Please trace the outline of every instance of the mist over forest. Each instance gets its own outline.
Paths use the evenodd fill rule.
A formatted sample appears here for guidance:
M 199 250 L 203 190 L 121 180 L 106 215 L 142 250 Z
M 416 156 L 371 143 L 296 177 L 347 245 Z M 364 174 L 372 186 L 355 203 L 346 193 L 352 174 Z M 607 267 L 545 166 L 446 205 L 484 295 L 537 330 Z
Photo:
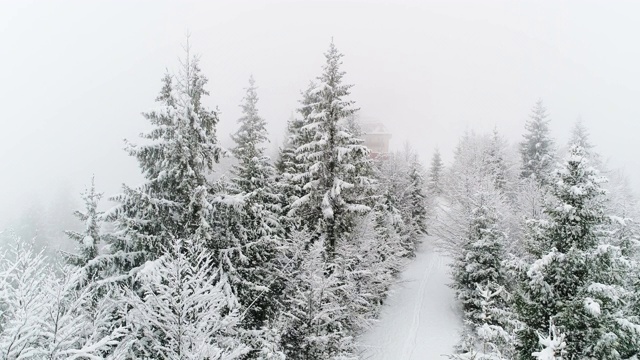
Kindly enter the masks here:
M 441 356 L 459 360 L 557 359 L 637 359 L 640 355 L 640 219 L 637 192 L 640 185 L 640 161 L 634 153 L 640 93 L 640 47 L 636 46 L 638 4 L 597 1 L 398 1 L 328 1 L 202 2 L 11 1 L 0 4 L 0 42 L 8 55 L 0 60 L 0 98 L 4 106 L 0 142 L 0 359 L 429 359 Z

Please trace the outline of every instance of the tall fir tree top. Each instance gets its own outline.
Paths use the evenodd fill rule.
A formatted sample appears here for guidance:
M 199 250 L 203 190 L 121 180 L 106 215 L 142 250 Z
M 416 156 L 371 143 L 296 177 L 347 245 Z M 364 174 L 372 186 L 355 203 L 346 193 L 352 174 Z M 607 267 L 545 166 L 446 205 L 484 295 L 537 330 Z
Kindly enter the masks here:
M 592 143 L 590 139 L 590 134 L 581 117 L 579 117 L 572 128 L 571 135 L 568 145 L 570 147 L 574 145 L 580 146 L 584 151 L 587 157 L 597 166 L 600 162 L 599 156 L 592 150 L 596 147 Z
M 436 176 L 438 181 L 444 166 L 439 148 L 436 148 L 432 157 L 430 167 L 430 172 L 431 176 Z
M 249 82 L 249 86 L 243 99 L 243 103 L 239 106 L 242 108 L 242 117 L 237 120 L 241 127 L 238 130 L 232 137 L 237 146 L 232 149 L 232 152 L 241 162 L 249 160 L 255 157 L 259 157 L 263 156 L 264 148 L 261 144 L 268 141 L 266 129 L 266 121 L 259 116 L 257 107 L 258 97 L 254 78 L 250 75 Z
M 428 174 L 428 179 L 427 188 L 431 194 L 438 195 L 442 194 L 442 188 L 441 183 L 443 174 L 444 166 L 439 149 L 436 148 L 432 157 L 430 166 Z
M 321 83 L 325 83 L 331 86 L 336 86 L 341 84 L 343 76 L 346 72 L 339 70 L 343 63 L 341 59 L 344 55 L 340 53 L 332 40 L 329 47 L 328 51 L 324 55 L 326 59 L 326 62 L 323 66 L 323 73 L 318 79 Z M 345 85 L 345 88 L 350 88 L 354 85 Z
M 556 171 L 553 192 L 557 198 L 569 204 L 582 204 L 604 194 L 605 190 L 600 187 L 601 183 L 606 182 L 605 178 L 599 176 L 597 170 L 590 166 L 584 150 L 580 145 L 573 145 L 563 165 Z
M 68 262 L 77 266 L 84 266 L 98 255 L 98 246 L 101 241 L 100 228 L 101 218 L 103 213 L 97 210 L 99 202 L 103 195 L 103 193 L 96 192 L 95 185 L 95 175 L 91 179 L 91 184 L 89 188 L 85 189 L 81 196 L 85 204 L 85 211 L 75 211 L 74 214 L 79 220 L 83 222 L 85 226 L 83 232 L 65 231 L 68 237 L 74 240 L 78 243 L 76 247 L 77 254 L 68 257 Z
M 117 230 L 111 238 L 109 248 L 112 260 L 120 270 L 128 271 L 141 265 L 144 260 L 154 259 L 161 255 L 174 239 L 196 237 L 205 242 L 210 241 L 212 234 L 209 217 L 213 208 L 210 195 L 214 190 L 208 178 L 219 158 L 227 152 L 219 145 L 216 133 L 216 126 L 219 121 L 217 111 L 208 108 L 203 101 L 208 92 L 205 88 L 207 81 L 199 66 L 199 58 L 191 55 L 188 42 L 185 48 L 186 57 L 180 61 L 179 70 L 175 73 L 166 73 L 162 80 L 163 86 L 156 100 L 160 104 L 157 108 L 142 115 L 153 125 L 150 131 L 140 135 L 145 140 L 140 144 L 127 143 L 127 151 L 137 159 L 146 182 L 138 187 L 123 186 L 123 193 L 112 198 L 119 203 L 109 214 L 109 218 L 115 221 Z
M 572 246 L 576 246 L 580 249 L 594 247 L 598 242 L 595 225 L 604 223 L 604 209 L 602 204 L 606 191 L 599 185 L 606 182 L 605 178 L 599 176 L 597 171 L 588 165 L 588 161 L 584 149 L 579 146 L 573 145 L 562 167 L 557 170 L 554 176 L 554 181 L 551 185 L 551 190 L 558 203 L 546 210 L 557 226 L 557 233 L 555 237 L 555 247 L 561 251 L 565 251 Z
M 569 142 L 569 146 L 577 145 L 583 148 L 585 152 L 589 152 L 594 146 L 590 141 L 590 135 L 581 117 L 579 117 L 574 124 L 573 129 L 572 127 L 571 137 Z
M 522 177 L 527 178 L 533 176 L 542 183 L 546 183 L 547 178 L 550 174 L 554 156 L 554 142 L 550 136 L 549 124 L 550 120 L 546 109 L 543 104 L 542 100 L 538 100 L 532 111 L 530 117 L 525 124 L 526 133 L 523 135 L 524 139 L 520 145 L 520 150 L 522 158 Z
M 155 127 L 149 132 L 140 136 L 145 139 L 152 140 L 152 144 L 138 145 L 127 142 L 127 149 L 130 154 L 136 157 L 147 180 L 162 180 L 157 177 L 171 177 L 180 182 L 195 180 L 200 185 L 204 183 L 204 174 L 213 169 L 213 164 L 218 162 L 224 151 L 217 143 L 216 126 L 219 121 L 217 111 L 209 109 L 203 105 L 203 98 L 210 93 L 204 88 L 208 80 L 202 73 L 199 64 L 199 58 L 191 55 L 187 44 L 185 59 L 180 61 L 181 66 L 176 74 L 166 73 L 162 80 L 163 86 L 156 100 L 161 106 L 142 115 Z
M 500 134 L 496 128 L 494 127 L 488 147 L 485 160 L 486 162 L 488 174 L 494 181 L 494 186 L 501 191 L 506 191 L 508 184 L 508 166 L 505 158 L 506 156 L 506 152 L 507 142 Z
M 564 163 L 555 173 L 549 185 L 555 199 L 545 207 L 549 219 L 531 222 L 534 237 L 540 244 L 532 253 L 536 259 L 526 271 L 526 281 L 521 283 L 522 291 L 515 303 L 520 317 L 526 325 L 520 333 L 519 351 L 523 358 L 528 358 L 543 346 L 548 346 L 546 338 L 538 336 L 556 327 L 566 335 L 566 354 L 576 359 L 627 359 L 638 353 L 640 346 L 637 317 L 631 316 L 625 303 L 633 295 L 625 288 L 630 262 L 624 256 L 619 247 L 608 244 L 610 232 L 605 231 L 606 220 L 602 203 L 604 191 L 599 185 L 606 180 L 598 176 L 597 171 L 590 167 L 584 151 L 580 146 L 573 145 Z
M 362 140 L 355 138 L 345 123 L 347 118 L 357 111 L 353 106 L 354 102 L 346 99 L 352 85 L 346 85 L 342 83 L 345 72 L 340 70 L 342 56 L 332 42 L 325 55 L 326 61 L 322 73 L 317 79 L 316 86 L 303 93 L 302 106 L 299 111 L 303 118 L 298 128 L 291 127 L 291 143 L 295 149 L 295 161 L 297 165 L 289 168 L 287 176 L 301 190 L 299 196 L 291 204 L 290 216 L 297 212 L 304 215 L 304 225 L 312 229 L 316 236 L 326 235 L 328 253 L 332 253 L 337 239 L 349 233 L 356 213 L 368 212 L 369 208 L 366 204 L 370 197 L 370 189 L 373 181 L 369 176 L 371 172 L 371 162 L 368 157 L 368 149 L 361 144 Z
M 355 113 L 358 110 L 351 107 L 356 103 L 353 101 L 342 99 L 350 94 L 349 89 L 354 85 L 341 83 L 346 72 L 341 70 L 343 54 L 338 51 L 332 39 L 329 50 L 324 54 L 326 62 L 323 66 L 323 73 L 317 78 L 318 85 L 311 95 L 319 96 L 330 105 L 330 109 L 321 109 L 330 112 L 329 116 L 333 118 L 345 118 Z M 317 116 L 322 116 L 322 113 L 318 113 Z

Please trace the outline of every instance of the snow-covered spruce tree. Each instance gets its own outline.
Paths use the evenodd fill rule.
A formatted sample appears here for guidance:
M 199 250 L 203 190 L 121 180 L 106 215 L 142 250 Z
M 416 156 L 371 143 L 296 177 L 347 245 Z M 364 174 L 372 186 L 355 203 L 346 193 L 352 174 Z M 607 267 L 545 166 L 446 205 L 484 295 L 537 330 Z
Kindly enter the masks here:
M 89 262 L 97 257 L 99 253 L 99 246 L 103 241 L 103 236 L 101 233 L 101 226 L 103 213 L 98 210 L 98 203 L 104 194 L 96 192 L 94 177 L 91 178 L 91 186 L 83 192 L 82 197 L 85 203 L 85 208 L 84 212 L 75 210 L 74 214 L 78 219 L 84 223 L 84 231 L 79 232 L 68 230 L 65 232 L 69 238 L 77 242 L 76 250 L 76 254 L 65 254 L 68 263 L 75 266 L 81 267 L 85 267 Z M 97 269 L 91 269 L 87 268 L 87 281 L 91 281 L 96 275 Z
M 206 177 L 224 151 L 218 144 L 216 136 L 217 112 L 206 107 L 203 102 L 208 93 L 204 87 L 208 81 L 200 69 L 197 57 L 190 58 L 188 46 L 186 57 L 181 63 L 181 70 L 175 75 L 167 74 L 163 79 L 163 87 L 156 100 L 160 103 L 160 107 L 143 115 L 154 126 L 151 131 L 141 136 L 145 139 L 142 144 L 127 143 L 127 151 L 137 159 L 146 181 L 143 185 L 136 187 L 123 186 L 123 194 L 111 198 L 119 203 L 108 215 L 115 221 L 116 231 L 109 244 L 110 260 L 123 272 L 141 266 L 145 260 L 152 260 L 162 255 L 173 239 L 194 237 L 213 248 L 217 246 L 211 243 L 212 230 L 209 219 L 212 206 L 210 202 L 211 186 Z
M 509 187 L 510 183 L 509 174 L 509 168 L 506 158 L 505 160 L 506 154 L 505 154 L 507 145 L 506 141 L 499 133 L 495 127 L 490 137 L 490 141 L 486 150 L 485 161 L 487 169 L 494 181 L 494 187 L 503 193 L 511 195 Z
M 361 293 L 369 297 L 370 308 L 369 312 L 375 315 L 387 294 L 387 290 L 400 270 L 406 258 L 412 256 L 415 251 L 415 242 L 410 237 L 401 211 L 394 206 L 396 200 L 395 195 L 384 178 L 380 178 L 378 192 L 383 193 L 376 197 L 376 202 L 371 212 L 358 222 L 352 239 L 353 245 L 349 255 L 357 260 L 357 268 L 352 271 L 358 274 L 357 286 L 361 289 Z
M 505 234 L 496 228 L 497 221 L 495 211 L 484 204 L 485 196 L 481 195 L 476 199 L 478 203 L 472 211 L 472 218 L 467 236 L 462 245 L 462 251 L 452 265 L 454 282 L 452 286 L 456 291 L 457 297 L 462 303 L 466 321 L 477 326 L 482 320 L 479 315 L 481 309 L 479 295 L 477 291 L 478 285 L 483 286 L 492 285 L 494 289 L 502 285 L 504 281 L 504 276 L 501 264 L 503 258 L 502 245 Z
M 403 233 L 403 229 L 404 223 L 398 210 L 391 205 L 389 194 L 379 199 L 372 212 L 374 233 L 370 235 L 365 234 L 361 234 L 363 250 L 368 248 L 369 237 L 373 247 L 366 261 L 369 261 L 371 271 L 382 273 L 373 277 L 372 282 L 379 282 L 382 286 L 382 291 L 376 291 L 376 297 L 380 302 L 386 295 L 386 287 L 390 285 L 392 277 L 400 271 L 403 257 L 407 257 L 411 255 L 414 249 L 407 249 L 406 237 Z
M 285 143 L 280 147 L 277 159 L 274 165 L 276 171 L 274 181 L 279 197 L 279 207 L 278 220 L 281 226 L 283 238 L 289 237 L 292 231 L 299 228 L 301 222 L 295 217 L 289 215 L 290 207 L 302 194 L 301 187 L 288 176 L 296 171 L 291 170 L 296 166 L 295 162 L 295 149 L 291 146 L 289 140 L 291 134 L 287 131 Z
M 594 147 L 595 147 L 591 142 L 589 133 L 582 119 L 578 118 L 573 127 L 571 131 L 571 134 L 569 142 L 570 147 L 574 145 L 579 146 L 584 150 L 586 156 L 590 156 Z M 589 159 L 592 161 L 594 159 Z
M 340 70 L 342 56 L 332 42 L 327 53 L 322 75 L 317 78 L 317 87 L 310 92 L 307 105 L 304 100 L 300 112 L 303 118 L 302 134 L 293 135 L 297 143 L 296 156 L 302 165 L 292 177 L 294 181 L 303 180 L 302 190 L 304 194 L 292 204 L 292 213 L 304 220 L 302 224 L 314 232 L 314 238 L 325 237 L 328 257 L 333 255 L 339 239 L 351 231 L 355 215 L 369 210 L 368 203 L 372 181 L 369 168 L 368 149 L 348 131 L 343 120 L 354 113 L 353 102 L 345 99 L 349 95 L 351 86 L 342 84 L 344 72 Z M 311 135 L 307 142 L 299 141 L 299 137 L 307 134 Z
M 436 148 L 432 158 L 428 174 L 427 188 L 431 196 L 439 196 L 442 192 L 442 183 L 441 185 L 444 169 L 444 164 L 442 161 L 440 152 L 438 148 Z
M 602 202 L 603 191 L 599 185 L 603 180 L 588 163 L 583 150 L 577 146 L 573 146 L 563 166 L 557 170 L 550 185 L 555 200 L 545 207 L 548 220 L 534 220 L 530 222 L 532 236 L 538 243 L 532 254 L 537 258 L 523 275 L 521 289 L 516 295 L 515 307 L 521 320 L 526 326 L 519 333 L 519 354 L 521 359 L 532 359 L 553 327 L 565 337 L 567 357 L 573 359 L 628 359 L 640 353 L 640 327 L 636 318 L 629 316 L 626 303 L 632 294 L 625 287 L 625 277 L 629 272 L 627 259 L 622 255 L 619 247 L 607 244 L 603 227 L 605 220 Z
M 285 305 L 279 326 L 282 340 L 282 348 L 288 358 L 304 360 L 347 359 L 357 359 L 354 355 L 354 343 L 349 319 L 350 315 L 344 300 L 344 292 L 351 284 L 344 282 L 342 268 L 335 263 L 333 270 L 329 274 L 326 270 L 329 265 L 325 257 L 325 246 L 322 239 L 309 244 L 309 249 L 302 248 L 298 244 L 305 241 L 309 234 L 302 232 L 293 232 L 290 259 L 297 264 L 291 274 L 294 280 L 288 284 L 285 295 Z
M 595 150 L 595 145 L 591 141 L 589 132 L 582 119 L 583 118 L 578 118 L 575 123 L 571 131 L 570 138 L 567 149 L 569 149 L 573 146 L 579 146 L 583 148 L 585 155 L 593 167 L 608 175 L 608 172 L 599 154 Z
M 306 171 L 304 159 L 299 158 L 296 154 L 298 148 L 303 145 L 310 143 L 313 139 L 313 130 L 305 126 L 310 124 L 312 120 L 309 116 L 312 110 L 311 105 L 317 101 L 315 90 L 317 86 L 312 80 L 305 91 L 301 92 L 300 108 L 298 109 L 299 117 L 293 116 L 287 121 L 287 138 L 284 145 L 280 151 L 279 158 L 276 164 L 280 180 L 280 187 L 282 195 L 282 218 L 288 225 L 284 227 L 287 233 L 291 230 L 300 228 L 301 224 L 300 218 L 307 218 L 312 215 L 303 215 L 301 209 L 296 210 L 298 216 L 292 216 L 292 206 L 297 201 L 304 196 L 306 192 L 303 188 L 307 180 L 304 176 Z
M 545 184 L 552 171 L 554 156 L 554 143 L 549 134 L 549 121 L 547 111 L 544 106 L 542 100 L 538 100 L 532 111 L 530 118 L 526 121 L 525 126 L 526 133 L 523 135 L 524 139 L 520 144 L 520 150 L 522 161 L 522 170 L 521 174 L 522 178 L 528 178 L 533 176 L 540 184 Z
M 489 290 L 490 286 L 480 286 L 476 289 L 477 295 L 480 300 L 480 318 L 484 320 L 473 329 L 469 327 L 465 328 L 461 342 L 458 346 L 459 353 L 447 356 L 451 359 L 460 360 L 511 360 L 515 358 L 515 338 L 513 329 L 518 323 L 513 316 L 514 314 L 505 307 L 505 299 L 504 288 L 500 287 L 494 291 Z M 500 322 L 507 325 L 490 325 L 497 322 Z
M 416 153 L 407 145 L 403 151 L 390 153 L 376 159 L 375 166 L 377 183 L 376 190 L 377 196 L 375 197 L 377 212 L 384 211 L 390 212 L 382 217 L 399 216 L 395 218 L 393 231 L 399 235 L 406 250 L 406 254 L 410 256 L 414 254 L 417 244 L 426 232 L 427 212 L 427 203 L 422 166 L 419 161 Z
M 387 246 L 380 246 L 389 250 L 386 261 L 376 263 L 370 258 L 365 257 L 363 251 L 366 247 L 366 239 L 354 238 L 340 244 L 337 250 L 338 256 L 332 270 L 340 285 L 336 293 L 344 312 L 342 323 L 349 334 L 354 337 L 365 329 L 369 328 L 378 313 L 380 305 L 387 294 L 384 287 L 391 284 L 385 284 L 384 278 L 377 278 L 381 275 L 393 274 L 392 267 L 402 261 L 401 255 L 394 251 L 402 251 L 393 235 L 385 240 L 391 241 Z M 383 239 L 376 239 L 380 245 Z M 373 270 L 378 265 L 380 269 Z
M 427 204 L 425 191 L 424 170 L 417 157 L 414 155 L 410 162 L 408 172 L 410 188 L 409 187 L 410 211 L 410 217 L 412 224 L 413 232 L 417 242 L 420 235 L 427 234 Z
M 75 297 L 72 307 L 75 311 L 68 316 L 76 317 L 83 320 L 82 332 L 79 327 L 74 332 L 82 336 L 81 342 L 101 355 L 106 356 L 113 347 L 116 338 L 122 337 L 122 322 L 117 319 L 119 311 L 120 300 L 120 290 L 110 284 L 101 282 L 104 276 L 109 276 L 104 271 L 104 264 L 99 257 L 99 246 L 107 240 L 108 234 L 101 233 L 101 226 L 104 220 L 104 213 L 98 210 L 99 201 L 104 194 L 96 192 L 94 176 L 92 177 L 91 186 L 83 192 L 82 197 L 85 203 L 85 211 L 75 211 L 74 215 L 85 224 L 82 232 L 69 230 L 65 231 L 68 237 L 77 242 L 76 253 L 62 253 L 69 267 L 64 267 L 57 273 L 61 274 L 56 285 L 56 290 L 51 298 L 56 300 L 58 307 L 66 307 L 70 297 Z M 61 294 L 65 297 L 63 302 L 60 298 Z M 56 323 L 53 328 L 59 328 Z
M 282 314 L 279 328 L 282 335 L 282 347 L 289 357 L 299 359 L 340 359 L 355 358 L 355 349 L 352 337 L 365 327 L 377 313 L 395 274 L 400 268 L 402 257 L 408 253 L 401 241 L 406 241 L 406 236 L 401 236 L 396 229 L 404 227 L 400 212 L 383 201 L 378 201 L 371 212 L 356 221 L 351 236 L 337 245 L 335 256 L 327 260 L 322 237 L 314 242 L 308 241 L 311 235 L 305 231 L 294 231 L 286 246 L 286 255 L 291 273 L 285 291 L 284 302 L 286 311 Z
M 205 248 L 199 238 L 194 241 L 174 240 L 171 248 L 165 250 L 158 259 L 146 262 L 136 275 L 136 279 L 140 284 L 140 291 L 128 291 L 125 300 L 131 310 L 125 315 L 129 332 L 114 351 L 113 358 L 146 358 L 175 360 L 188 359 L 237 359 L 249 351 L 240 341 L 233 328 L 239 319 L 238 303 L 224 273 L 218 270 L 213 253 Z
M 277 293 L 282 289 L 282 281 L 274 264 L 283 231 L 279 222 L 280 202 L 277 186 L 274 181 L 275 171 L 269 157 L 265 155 L 264 143 L 268 140 L 265 120 L 260 117 L 256 106 L 258 99 L 254 80 L 251 76 L 242 106 L 243 115 L 239 120 L 240 128 L 232 137 L 236 144 L 232 151 L 239 163 L 232 170 L 230 193 L 243 199 L 241 205 L 227 209 L 221 213 L 232 218 L 230 225 L 217 230 L 230 233 L 225 236 L 234 238 L 235 247 L 227 248 L 221 252 L 221 256 L 230 256 L 223 262 L 241 304 L 247 308 L 247 313 L 243 319 L 243 323 L 250 328 L 260 328 L 268 320 L 273 318 L 276 305 Z
M 506 287 L 506 278 L 502 263 L 504 256 L 503 244 L 506 236 L 497 226 L 497 213 L 487 202 L 487 194 L 480 193 L 474 199 L 476 204 L 472 212 L 472 218 L 466 238 L 462 245 L 462 251 L 457 255 L 453 264 L 453 287 L 463 307 L 465 330 L 459 349 L 462 358 L 472 355 L 479 359 L 506 359 L 513 354 L 513 339 L 511 333 L 514 322 L 514 317 L 508 306 L 508 295 Z
M 263 202 L 268 206 L 276 202 L 277 195 L 266 191 L 273 191 L 274 167 L 271 163 L 269 157 L 265 155 L 264 143 L 268 141 L 268 134 L 265 127 L 267 122 L 259 116 L 257 106 L 258 99 L 255 81 L 251 75 L 249 82 L 249 86 L 246 90 L 246 94 L 241 105 L 243 115 L 238 121 L 240 128 L 232 137 L 236 145 L 231 151 L 240 163 L 234 166 L 232 182 L 235 190 L 241 193 L 250 195 L 254 203 Z

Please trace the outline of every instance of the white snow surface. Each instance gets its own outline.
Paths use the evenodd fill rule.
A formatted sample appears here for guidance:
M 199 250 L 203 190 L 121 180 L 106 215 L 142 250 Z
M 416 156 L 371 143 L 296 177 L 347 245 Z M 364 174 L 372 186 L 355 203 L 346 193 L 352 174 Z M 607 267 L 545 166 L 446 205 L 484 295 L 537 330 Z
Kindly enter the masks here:
M 416 258 L 410 261 L 392 288 L 389 296 L 385 301 L 378 322 L 357 340 L 362 350 L 362 359 L 381 360 L 413 360 L 446 359 L 446 355 L 453 354 L 455 345 L 458 341 L 462 327 L 460 310 L 455 299 L 454 291 L 447 285 L 451 283 L 449 258 L 433 249 L 434 238 L 427 237 L 416 253 Z

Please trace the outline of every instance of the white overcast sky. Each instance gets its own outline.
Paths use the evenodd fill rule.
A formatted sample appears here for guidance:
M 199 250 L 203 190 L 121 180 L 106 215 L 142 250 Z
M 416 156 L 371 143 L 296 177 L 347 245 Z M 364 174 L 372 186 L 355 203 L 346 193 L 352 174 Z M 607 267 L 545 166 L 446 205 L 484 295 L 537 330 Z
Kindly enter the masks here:
M 79 191 L 95 172 L 97 185 L 109 195 L 117 192 L 122 181 L 135 184 L 140 181 L 135 161 L 122 152 L 124 137 L 132 140 L 148 127 L 140 113 L 152 107 L 166 68 L 174 69 L 188 30 L 194 51 L 201 54 L 201 66 L 210 80 L 208 103 L 221 109 L 220 138 L 228 138 L 241 111 L 238 106 L 251 73 L 259 84 L 260 108 L 278 144 L 287 119 L 296 107 L 300 92 L 319 72 L 331 37 L 344 55 L 345 80 L 356 85 L 351 93 L 365 117 L 381 119 L 393 133 L 392 146 L 399 147 L 408 140 L 427 162 L 437 145 L 449 161 L 454 145 L 465 130 L 488 131 L 495 126 L 512 140 L 519 140 L 529 111 L 537 99 L 542 97 L 551 115 L 553 136 L 563 145 L 576 118 L 580 115 L 590 130 L 598 151 L 616 166 L 625 168 L 634 185 L 640 185 L 640 162 L 636 142 L 640 109 L 640 20 L 640 2 L 620 1 L 249 1 L 0 1 L 0 220 L 16 215 L 33 196 L 45 198 L 61 183 L 68 182 Z

